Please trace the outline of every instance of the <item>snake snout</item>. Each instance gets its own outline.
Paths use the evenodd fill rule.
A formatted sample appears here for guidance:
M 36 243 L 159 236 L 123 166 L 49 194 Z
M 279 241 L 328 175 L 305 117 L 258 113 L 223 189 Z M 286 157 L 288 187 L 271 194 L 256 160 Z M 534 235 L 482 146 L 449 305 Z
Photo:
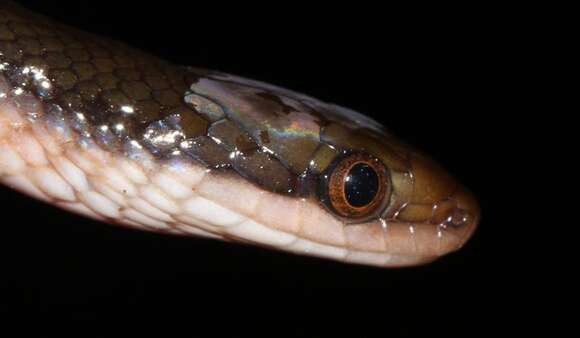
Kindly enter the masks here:
M 422 156 L 414 156 L 412 160 L 414 181 L 413 186 L 413 195 L 409 202 L 410 205 L 421 205 L 425 206 L 427 221 L 423 224 L 427 225 L 428 234 L 434 234 L 434 237 L 424 236 L 421 253 L 429 255 L 441 256 L 459 249 L 467 242 L 477 227 L 480 217 L 480 207 L 473 194 L 451 177 L 448 172 L 430 159 Z M 407 214 L 408 220 L 413 220 L 412 215 Z
M 434 216 L 431 222 L 437 229 L 437 234 L 439 241 L 437 255 L 441 256 L 457 250 L 464 246 L 474 233 L 478 225 L 480 217 L 480 208 L 478 203 L 472 194 L 463 187 L 459 187 L 450 197 L 443 202 L 436 205 L 434 212 Z
M 448 217 L 440 226 L 444 227 L 444 229 L 457 237 L 457 242 L 454 250 L 461 248 L 469 239 L 475 231 L 478 225 L 480 218 L 480 207 L 473 194 L 464 188 L 459 188 L 449 199 L 454 200 L 457 206 Z

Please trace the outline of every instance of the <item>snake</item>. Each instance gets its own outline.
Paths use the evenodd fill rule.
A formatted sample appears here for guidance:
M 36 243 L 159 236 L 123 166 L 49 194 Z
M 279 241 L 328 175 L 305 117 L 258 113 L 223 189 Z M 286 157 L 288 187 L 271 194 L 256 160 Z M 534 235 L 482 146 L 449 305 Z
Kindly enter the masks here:
M 214 70 L 175 65 L 123 43 L 61 24 L 9 1 L 0 1 L 0 183 L 55 207 L 110 224 L 164 234 L 209 238 L 348 263 L 382 267 L 398 267 L 425 264 L 461 248 L 472 236 L 480 220 L 480 208 L 474 195 L 427 155 L 393 135 L 382 124 L 358 112 L 287 89 Z

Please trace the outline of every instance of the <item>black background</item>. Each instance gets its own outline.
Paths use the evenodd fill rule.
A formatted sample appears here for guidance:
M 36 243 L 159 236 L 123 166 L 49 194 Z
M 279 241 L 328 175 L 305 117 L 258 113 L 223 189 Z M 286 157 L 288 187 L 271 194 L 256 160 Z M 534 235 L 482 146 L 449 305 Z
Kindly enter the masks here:
M 162 336 L 253 336 L 258 335 L 360 337 L 450 335 L 494 330 L 503 321 L 497 310 L 507 305 L 498 299 L 498 285 L 502 277 L 496 266 L 504 254 L 495 243 L 502 235 L 503 210 L 497 205 L 500 152 L 508 147 L 501 135 L 502 121 L 509 108 L 502 99 L 509 94 L 510 73 L 504 72 L 511 39 L 497 39 L 493 19 L 480 17 L 470 9 L 458 16 L 446 8 L 375 8 L 335 4 L 316 10 L 310 5 L 275 3 L 255 7 L 218 4 L 215 8 L 181 1 L 143 2 L 121 5 L 122 1 L 95 1 L 20 1 L 33 9 L 80 28 L 118 39 L 174 62 L 210 68 L 269 82 L 349 107 L 374 117 L 396 134 L 429 153 L 477 195 L 484 211 L 481 226 L 464 249 L 423 267 L 389 270 L 345 264 L 205 240 L 157 235 L 113 227 L 62 212 L 0 187 L 2 222 L 0 240 L 0 312 L 8 323 L 23 320 L 20 330 L 37 329 L 46 334 L 71 330 L 83 337 L 106 336 L 121 332 L 132 335 L 155 332 Z

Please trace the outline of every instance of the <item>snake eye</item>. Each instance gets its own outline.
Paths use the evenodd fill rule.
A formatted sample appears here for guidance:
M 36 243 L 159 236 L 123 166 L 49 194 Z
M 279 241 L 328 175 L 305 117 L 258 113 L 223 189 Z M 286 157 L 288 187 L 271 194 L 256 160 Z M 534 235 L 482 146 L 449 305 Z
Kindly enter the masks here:
M 390 189 L 388 172 L 385 166 L 377 159 L 365 154 L 360 153 L 356 153 L 340 159 L 331 170 L 326 182 L 327 190 L 327 201 L 331 209 L 341 216 L 357 220 L 370 217 L 377 214 L 377 212 L 387 199 Z

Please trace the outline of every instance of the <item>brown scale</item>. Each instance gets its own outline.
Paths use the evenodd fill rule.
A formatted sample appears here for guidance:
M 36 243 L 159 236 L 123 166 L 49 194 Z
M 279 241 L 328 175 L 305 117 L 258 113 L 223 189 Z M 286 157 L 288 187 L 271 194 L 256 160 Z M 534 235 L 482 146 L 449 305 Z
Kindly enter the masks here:
M 188 87 L 185 76 L 189 72 L 182 68 L 172 66 L 158 59 L 116 42 L 100 38 L 54 23 L 47 19 L 8 4 L 0 10 L 0 41 L 1 61 L 10 65 L 17 72 L 25 66 L 32 66 L 41 69 L 54 86 L 44 98 L 45 103 L 55 103 L 70 111 L 80 112 L 86 115 L 92 127 L 124 125 L 123 136 L 132 139 L 141 140 L 141 134 L 148 124 L 172 114 L 182 115 L 184 133 L 190 137 L 197 137 L 205 134 L 208 123 L 182 101 L 182 96 Z M 4 72 L 15 87 L 21 87 L 25 90 L 35 91 L 28 78 L 22 79 L 17 75 Z M 122 109 L 130 109 L 128 113 Z
M 220 145 L 229 151 L 228 160 L 237 172 L 243 176 L 260 185 L 269 187 L 271 191 L 282 193 L 292 194 L 296 193 L 296 187 L 297 181 L 296 176 L 285 167 L 275 158 L 260 149 L 259 147 L 247 133 L 239 128 L 236 124 L 228 120 L 222 120 L 213 123 L 209 129 L 209 135 L 214 138 L 220 140 Z

